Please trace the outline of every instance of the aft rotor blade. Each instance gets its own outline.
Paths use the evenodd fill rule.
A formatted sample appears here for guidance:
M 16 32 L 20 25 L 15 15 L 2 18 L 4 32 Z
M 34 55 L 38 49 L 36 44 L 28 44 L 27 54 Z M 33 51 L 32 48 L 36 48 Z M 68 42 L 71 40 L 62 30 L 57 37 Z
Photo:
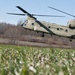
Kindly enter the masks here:
M 53 15 L 43 15 L 31 14 L 33 16 L 37 16 L 48 17 L 66 17 L 64 16 Z
M 48 6 L 50 8 L 63 13 L 73 17 L 75 17 L 74 15 L 68 13 L 55 8 Z
M 18 15 L 25 16 L 25 14 L 21 14 L 15 13 L 8 13 L 6 14 L 14 15 Z

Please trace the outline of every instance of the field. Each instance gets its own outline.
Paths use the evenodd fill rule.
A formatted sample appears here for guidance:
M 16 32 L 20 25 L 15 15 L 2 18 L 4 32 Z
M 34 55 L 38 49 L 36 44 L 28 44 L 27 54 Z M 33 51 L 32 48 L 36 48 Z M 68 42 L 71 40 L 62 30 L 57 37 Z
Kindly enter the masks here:
M 5 45 L 0 45 L 0 75 L 75 75 L 75 49 L 70 49 L 54 48 L 39 48 L 35 47 L 21 46 Z

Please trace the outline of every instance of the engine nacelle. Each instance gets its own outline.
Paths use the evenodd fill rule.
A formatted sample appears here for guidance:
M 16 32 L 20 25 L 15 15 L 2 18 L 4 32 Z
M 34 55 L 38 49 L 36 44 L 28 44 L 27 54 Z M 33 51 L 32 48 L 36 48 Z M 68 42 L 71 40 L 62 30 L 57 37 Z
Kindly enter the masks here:
M 68 21 L 67 26 L 71 29 L 75 29 L 75 19 Z

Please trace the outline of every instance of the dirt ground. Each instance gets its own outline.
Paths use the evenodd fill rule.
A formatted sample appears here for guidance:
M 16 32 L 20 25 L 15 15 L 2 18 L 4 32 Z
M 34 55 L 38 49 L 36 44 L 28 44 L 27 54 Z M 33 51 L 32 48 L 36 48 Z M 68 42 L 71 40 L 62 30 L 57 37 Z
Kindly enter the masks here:
M 64 48 L 75 48 L 71 46 L 73 45 L 68 44 L 70 45 L 66 44 L 60 44 L 55 42 L 55 43 L 51 41 L 51 43 L 46 43 L 40 42 L 30 41 L 26 41 L 16 40 L 15 43 L 15 45 L 18 45 L 29 46 L 42 47 L 51 47 Z M 0 38 L 0 44 L 9 44 L 9 39 L 5 38 Z

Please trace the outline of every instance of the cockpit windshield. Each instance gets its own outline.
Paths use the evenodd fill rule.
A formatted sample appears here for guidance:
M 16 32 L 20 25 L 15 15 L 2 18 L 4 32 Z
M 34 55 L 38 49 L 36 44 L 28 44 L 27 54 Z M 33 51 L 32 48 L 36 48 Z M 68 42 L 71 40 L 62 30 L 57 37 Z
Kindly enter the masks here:
M 26 20 L 24 21 L 24 25 L 25 27 L 28 22 L 28 20 Z

